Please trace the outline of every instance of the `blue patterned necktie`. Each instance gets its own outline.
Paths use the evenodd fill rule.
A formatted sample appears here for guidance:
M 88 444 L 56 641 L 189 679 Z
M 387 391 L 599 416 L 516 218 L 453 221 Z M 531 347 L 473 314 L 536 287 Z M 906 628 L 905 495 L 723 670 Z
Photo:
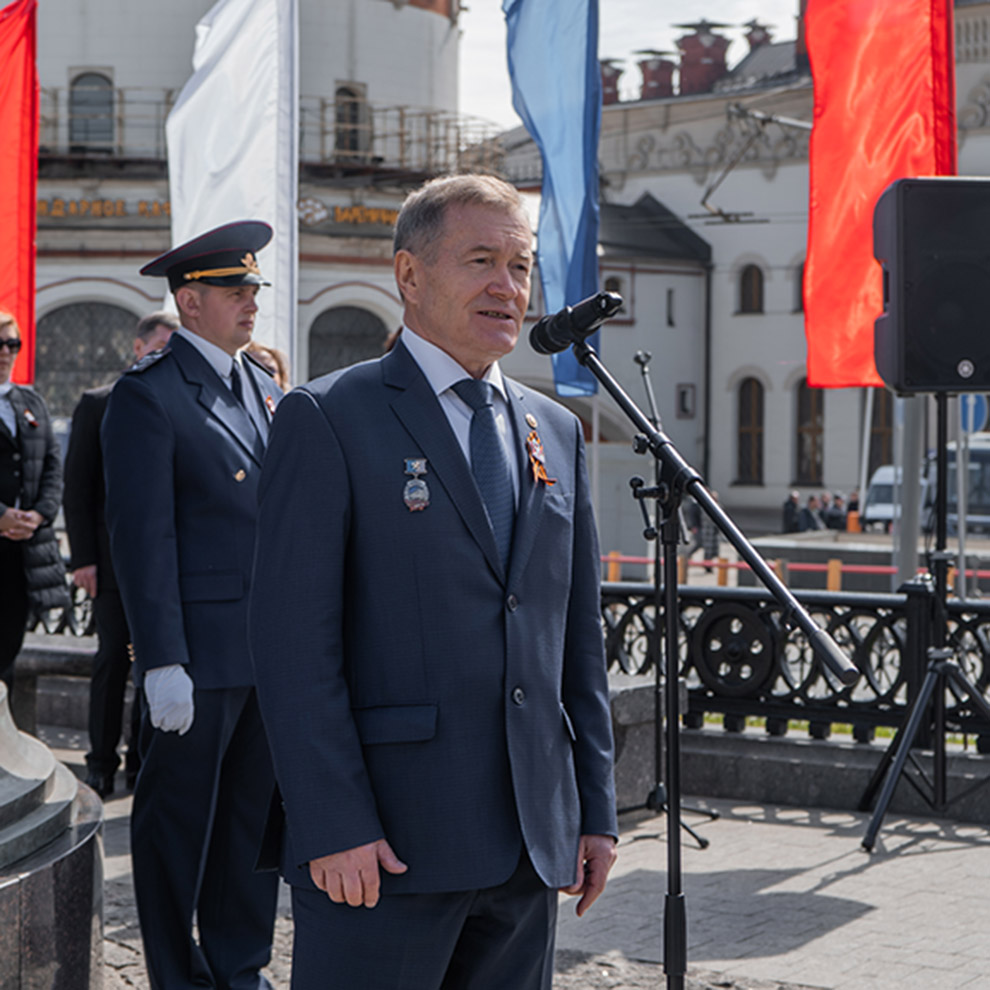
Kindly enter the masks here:
M 493 403 L 493 388 L 489 383 L 474 379 L 464 379 L 454 384 L 453 389 L 474 411 L 470 426 L 469 441 L 472 471 L 484 502 L 503 565 L 507 563 L 512 539 L 515 511 L 515 499 L 508 457 L 497 427 Z

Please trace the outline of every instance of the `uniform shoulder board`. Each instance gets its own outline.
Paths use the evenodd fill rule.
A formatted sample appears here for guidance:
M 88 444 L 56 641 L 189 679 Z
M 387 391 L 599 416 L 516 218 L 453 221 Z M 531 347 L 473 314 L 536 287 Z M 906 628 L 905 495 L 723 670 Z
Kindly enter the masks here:
M 167 345 L 165 348 L 150 352 L 144 356 L 127 369 L 126 373 L 139 373 L 146 370 L 170 353 L 170 349 Z
M 271 370 L 267 367 L 249 351 L 242 349 L 240 353 L 242 358 L 248 360 L 256 367 L 262 371 L 274 380 L 274 375 Z

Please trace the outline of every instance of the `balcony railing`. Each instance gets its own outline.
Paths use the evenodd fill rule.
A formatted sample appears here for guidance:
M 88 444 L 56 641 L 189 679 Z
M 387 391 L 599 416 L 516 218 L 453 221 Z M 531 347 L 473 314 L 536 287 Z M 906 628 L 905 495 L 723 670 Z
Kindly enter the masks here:
M 467 169 L 500 171 L 504 156 L 496 126 L 480 119 L 449 112 L 404 106 L 382 106 L 363 99 L 304 96 L 300 100 L 299 157 L 301 164 L 323 166 L 346 172 L 367 171 L 438 174 Z M 70 88 L 42 88 L 40 146 L 44 156 L 166 160 L 165 122 L 179 93 L 175 90 L 140 87 L 113 88 L 100 82 Z

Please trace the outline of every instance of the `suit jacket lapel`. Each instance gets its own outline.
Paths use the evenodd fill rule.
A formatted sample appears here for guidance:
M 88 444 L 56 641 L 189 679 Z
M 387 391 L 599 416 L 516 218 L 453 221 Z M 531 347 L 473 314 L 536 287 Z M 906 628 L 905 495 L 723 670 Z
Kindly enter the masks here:
M 504 578 L 504 573 L 493 533 L 482 501 L 469 466 L 445 415 L 425 376 L 401 342 L 382 360 L 383 379 L 387 385 L 400 390 L 391 403 L 393 410 L 421 449 L 409 451 L 409 457 L 421 453 L 427 460 L 427 480 L 433 474 L 446 491 L 496 574 Z
M 170 341 L 169 345 L 185 378 L 193 385 L 198 387 L 197 400 L 219 422 L 260 466 L 264 455 L 264 443 L 244 407 L 236 401 L 233 395 L 213 369 L 193 346 L 176 334 Z
M 510 562 L 510 574 L 514 576 L 522 573 L 528 561 L 540 524 L 545 492 L 545 484 L 534 480 L 527 450 L 526 440 L 532 428 L 526 422 L 527 407 L 524 395 L 513 380 L 505 379 L 511 415 L 511 424 L 516 443 L 519 470 L 520 490 L 519 506 L 516 518 Z

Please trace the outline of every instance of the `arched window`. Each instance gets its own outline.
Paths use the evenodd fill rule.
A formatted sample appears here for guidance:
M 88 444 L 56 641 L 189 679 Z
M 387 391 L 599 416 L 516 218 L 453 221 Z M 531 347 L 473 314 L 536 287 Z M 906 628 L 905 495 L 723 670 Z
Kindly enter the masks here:
M 66 304 L 46 314 L 37 322 L 36 387 L 44 397 L 53 416 L 70 416 L 83 391 L 112 381 L 133 362 L 132 346 L 138 315 L 116 305 L 96 302 Z
M 737 461 L 737 482 L 741 484 L 763 484 L 764 387 L 756 378 L 748 377 L 740 384 L 738 392 Z
M 797 476 L 794 482 L 799 485 L 819 485 L 823 483 L 823 450 L 824 422 L 823 389 L 809 387 L 806 377 L 797 385 Z
M 388 329 L 381 319 L 367 310 L 352 306 L 341 306 L 327 310 L 318 316 L 311 328 L 309 336 L 309 362 L 308 369 L 310 379 L 382 354 L 384 343 L 388 335 Z
M 740 276 L 740 292 L 739 313 L 760 313 L 764 311 L 763 273 L 760 267 L 754 264 L 748 264 L 742 270 Z
M 870 441 L 869 470 L 870 476 L 878 466 L 893 463 L 893 428 L 894 410 L 892 394 L 886 388 L 876 388 L 874 394 Z
M 114 129 L 113 103 L 114 98 L 111 80 L 106 76 L 98 73 L 88 72 L 76 77 L 71 84 L 69 98 L 69 137 L 70 153 L 109 153 L 113 151 Z

